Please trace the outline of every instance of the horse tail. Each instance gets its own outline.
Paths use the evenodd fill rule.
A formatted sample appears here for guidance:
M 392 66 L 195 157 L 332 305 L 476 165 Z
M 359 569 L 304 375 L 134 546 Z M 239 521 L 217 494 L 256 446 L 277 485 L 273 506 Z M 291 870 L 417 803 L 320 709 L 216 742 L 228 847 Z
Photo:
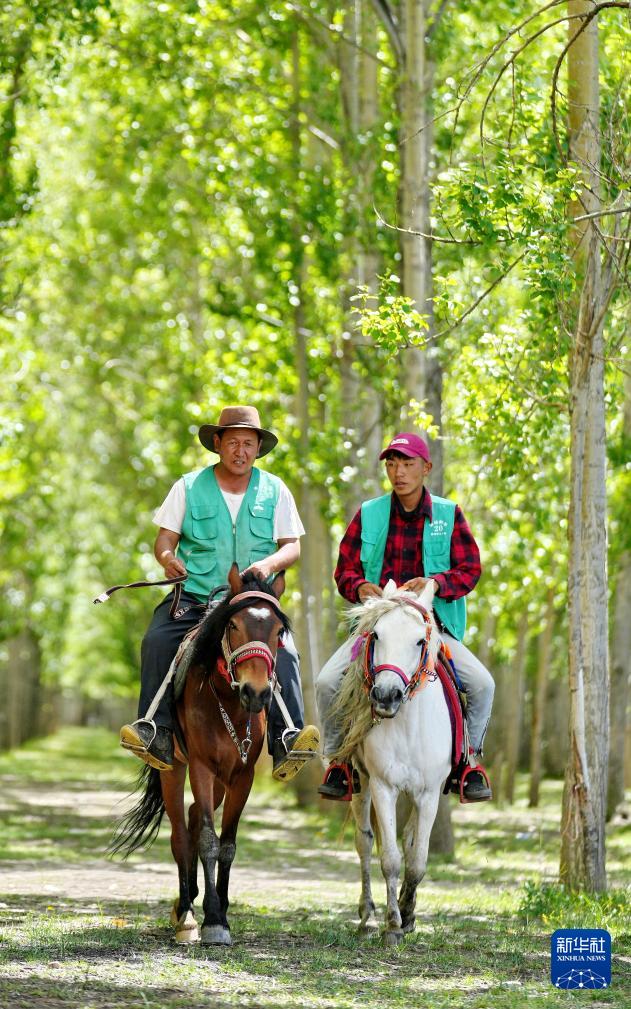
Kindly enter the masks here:
M 121 854 L 126 859 L 132 852 L 142 846 L 148 847 L 156 839 L 165 809 L 160 780 L 160 771 L 146 764 L 139 776 L 135 791 L 139 791 L 144 786 L 144 793 L 136 805 L 120 820 L 108 849 L 109 854 Z

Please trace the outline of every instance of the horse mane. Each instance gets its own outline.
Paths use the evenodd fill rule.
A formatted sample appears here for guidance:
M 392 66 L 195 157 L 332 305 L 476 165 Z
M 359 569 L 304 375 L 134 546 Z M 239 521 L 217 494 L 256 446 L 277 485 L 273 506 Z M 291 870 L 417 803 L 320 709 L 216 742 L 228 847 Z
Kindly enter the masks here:
M 371 703 L 364 687 L 364 650 L 362 649 L 356 659 L 350 663 L 337 698 L 331 710 L 331 716 L 340 720 L 344 735 L 343 743 L 335 755 L 335 760 L 348 761 L 363 741 L 373 724 Z M 357 605 L 348 610 L 345 617 L 357 635 L 367 634 L 371 633 L 379 619 L 385 614 L 401 607 L 408 600 L 418 603 L 417 597 L 400 590 L 391 590 L 380 597 L 372 597 L 366 603 Z M 440 645 L 440 638 L 431 608 L 428 608 L 432 627 L 430 634 L 430 654 L 435 661 Z
M 221 642 L 227 622 L 237 612 L 252 605 L 252 600 L 242 600 L 232 605 L 233 594 L 230 589 L 219 604 L 208 608 L 203 616 L 200 629 L 195 639 L 191 665 L 200 664 L 210 672 L 210 668 L 215 659 L 222 653 Z M 268 596 L 280 618 L 285 631 L 291 631 L 290 619 L 281 610 L 279 601 L 272 591 L 268 582 L 260 579 L 250 571 L 243 575 L 243 584 L 238 594 L 255 591 Z

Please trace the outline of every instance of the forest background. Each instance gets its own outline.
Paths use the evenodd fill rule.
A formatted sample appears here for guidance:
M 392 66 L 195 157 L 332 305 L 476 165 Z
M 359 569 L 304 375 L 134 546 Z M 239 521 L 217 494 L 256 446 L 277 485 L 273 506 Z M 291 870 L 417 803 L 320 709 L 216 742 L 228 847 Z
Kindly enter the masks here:
M 252 403 L 281 440 L 267 464 L 293 489 L 307 530 L 299 572 L 292 572 L 286 603 L 298 633 L 308 714 L 313 715 L 313 677 L 336 645 L 342 608 L 332 578 L 339 538 L 359 502 L 384 487 L 377 456 L 385 438 L 413 423 L 430 434 L 435 464 L 429 488 L 459 500 L 481 547 L 485 575 L 469 601 L 468 643 L 495 674 L 498 694 L 486 752 L 498 801 L 512 801 L 516 768 L 531 772 L 531 802 L 536 805 L 541 775 L 562 776 L 576 725 L 572 592 L 582 582 L 577 621 L 605 635 L 592 687 L 611 706 L 610 737 L 599 722 L 586 728 L 609 753 L 608 814 L 622 802 L 631 636 L 631 386 L 628 338 L 629 3 L 400 2 L 271 2 L 36 0 L 0 8 L 0 380 L 2 384 L 0 520 L 0 746 L 7 748 L 64 723 L 119 725 L 135 710 L 140 638 L 161 590 L 131 592 L 97 608 L 91 601 L 107 585 L 161 575 L 152 554 L 152 514 L 179 474 L 210 462 L 195 433 L 229 403 Z M 600 286 L 599 340 L 581 370 L 577 337 L 591 267 Z M 593 452 L 576 438 L 581 374 L 595 371 L 584 414 L 588 431 L 600 431 L 589 410 L 602 406 L 602 436 Z M 600 522 L 600 562 L 577 539 L 576 530 Z M 579 26 L 593 48 L 586 55 L 567 43 Z M 599 153 L 577 154 L 576 137 L 590 132 Z M 307 802 L 314 785 L 305 778 L 297 798 Z M 448 816 L 439 845 L 450 846 Z M 602 472 L 602 495 L 589 481 Z M 586 585 L 589 564 L 598 583 Z

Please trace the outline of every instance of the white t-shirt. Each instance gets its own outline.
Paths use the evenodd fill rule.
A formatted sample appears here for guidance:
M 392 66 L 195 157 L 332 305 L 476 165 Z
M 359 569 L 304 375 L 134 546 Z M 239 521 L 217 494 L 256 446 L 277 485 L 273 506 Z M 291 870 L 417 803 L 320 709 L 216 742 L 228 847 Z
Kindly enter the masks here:
M 274 514 L 274 540 L 298 538 L 304 535 L 305 531 L 298 512 L 293 496 L 284 483 L 280 481 L 279 494 Z M 153 518 L 154 524 L 180 534 L 182 529 L 186 508 L 186 496 L 184 479 L 180 478 L 172 487 L 162 504 L 156 511 Z M 245 494 L 234 494 L 226 492 L 220 488 L 234 523 Z

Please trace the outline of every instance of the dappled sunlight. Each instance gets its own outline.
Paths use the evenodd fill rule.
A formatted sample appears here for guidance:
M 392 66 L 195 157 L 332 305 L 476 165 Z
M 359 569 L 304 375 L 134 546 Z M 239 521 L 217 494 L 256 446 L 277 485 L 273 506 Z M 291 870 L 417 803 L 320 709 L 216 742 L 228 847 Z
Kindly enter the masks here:
M 287 790 L 265 782 L 246 809 L 232 874 L 232 948 L 175 946 L 168 917 L 177 882 L 165 824 L 155 845 L 125 862 L 107 860 L 103 854 L 113 826 L 110 810 L 120 794 L 110 782 L 102 791 L 94 790 L 93 771 L 107 764 L 116 738 L 104 733 L 90 758 L 78 763 L 74 755 L 87 731 L 72 731 L 68 747 L 32 743 L 25 763 L 20 752 L 0 759 L 0 782 L 10 814 L 0 877 L 0 982 L 13 992 L 13 1004 L 51 997 L 67 984 L 92 1007 L 114 1003 L 122 1009 L 148 1005 L 154 1009 L 227 1009 L 237 1003 L 259 1009 L 354 1009 L 361 1003 L 398 1007 L 427 1004 L 440 1009 L 466 1004 L 478 1009 L 512 1009 L 524 999 L 563 1009 L 563 997 L 548 988 L 550 926 L 522 912 L 524 880 L 556 879 L 558 787 L 545 788 L 543 807 L 533 812 L 519 799 L 514 807 L 455 808 L 456 862 L 432 860 L 418 892 L 416 931 L 395 949 L 383 947 L 381 932 L 386 889 L 375 857 L 373 875 L 377 920 L 365 935 L 358 934 L 359 868 L 351 829 L 342 832 L 336 822 L 333 842 L 325 809 L 300 810 Z M 41 782 L 19 779 L 21 767 L 35 777 L 38 765 L 48 775 L 47 757 L 54 751 L 60 786 L 46 784 L 50 801 L 46 810 Z M 619 937 L 625 913 L 622 903 L 617 917 L 611 916 L 612 934 Z

